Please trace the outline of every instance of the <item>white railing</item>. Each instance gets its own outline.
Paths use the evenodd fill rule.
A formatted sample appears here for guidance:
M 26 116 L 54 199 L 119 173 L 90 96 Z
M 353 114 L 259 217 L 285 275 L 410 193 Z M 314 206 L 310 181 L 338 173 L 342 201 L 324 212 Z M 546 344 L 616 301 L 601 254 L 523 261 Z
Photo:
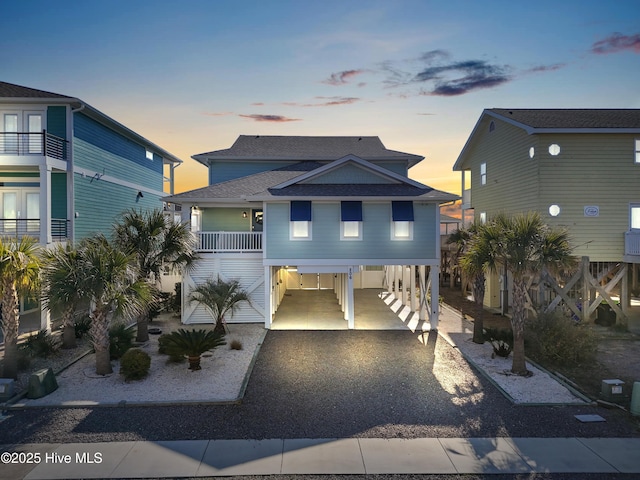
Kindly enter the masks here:
M 198 250 L 202 252 L 211 252 L 215 253 L 224 252 L 262 252 L 262 232 L 197 232 L 198 238 Z
M 625 234 L 625 255 L 631 255 L 640 256 L 640 231 L 626 231 Z

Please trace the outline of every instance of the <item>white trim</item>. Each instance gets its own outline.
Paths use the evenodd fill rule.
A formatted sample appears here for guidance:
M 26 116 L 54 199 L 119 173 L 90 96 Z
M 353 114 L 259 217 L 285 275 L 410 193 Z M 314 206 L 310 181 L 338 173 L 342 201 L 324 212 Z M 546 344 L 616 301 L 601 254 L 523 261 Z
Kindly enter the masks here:
M 429 265 L 427 266 L 439 265 L 440 259 L 436 258 L 425 259 L 423 258 L 378 258 L 356 259 L 352 258 L 348 259 L 329 259 L 325 258 L 319 259 L 278 258 L 275 259 L 267 258 L 263 258 L 263 265 L 267 266 L 282 266 L 286 265 L 297 266 L 323 266 L 327 265 L 344 266 L 354 265 L 354 264 L 367 266 L 382 265 L 409 265 L 413 264 L 418 265 Z

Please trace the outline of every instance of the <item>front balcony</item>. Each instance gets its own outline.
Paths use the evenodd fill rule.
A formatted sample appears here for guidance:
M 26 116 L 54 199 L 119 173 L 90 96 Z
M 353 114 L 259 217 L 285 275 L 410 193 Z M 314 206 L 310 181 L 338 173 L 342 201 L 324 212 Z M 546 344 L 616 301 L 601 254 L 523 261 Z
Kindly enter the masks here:
M 41 233 L 41 223 L 39 219 L 0 219 L 0 237 L 5 238 L 13 238 L 20 239 L 25 236 L 30 236 L 38 240 L 39 243 L 44 244 L 49 243 L 40 239 Z M 51 219 L 50 227 L 51 237 L 54 242 L 66 241 L 68 238 L 68 230 L 69 221 L 65 219 Z
M 262 232 L 202 232 L 196 232 L 198 242 L 197 249 L 200 252 L 217 253 L 251 253 L 262 252 Z
M 44 130 L 40 133 L 14 132 L 0 132 L 0 155 L 25 156 L 39 155 L 61 160 L 67 160 L 68 152 L 68 142 L 64 139 L 51 134 Z

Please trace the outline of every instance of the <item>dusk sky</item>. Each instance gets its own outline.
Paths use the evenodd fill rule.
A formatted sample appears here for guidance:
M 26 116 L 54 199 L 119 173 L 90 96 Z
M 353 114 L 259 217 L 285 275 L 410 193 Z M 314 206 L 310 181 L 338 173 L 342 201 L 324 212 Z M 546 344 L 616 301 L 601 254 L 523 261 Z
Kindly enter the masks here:
M 80 98 L 184 160 L 177 172 L 176 192 L 206 185 L 206 169 L 189 157 L 195 154 L 230 147 L 238 135 L 378 135 L 387 148 L 421 155 L 427 158 L 410 172 L 411 177 L 433 187 L 460 194 L 460 174 L 451 169 L 483 108 L 640 108 L 640 0 L 566 1 L 402 1 L 348 0 L 330 1 L 174 1 L 5 1 L 1 13 L 0 80 Z

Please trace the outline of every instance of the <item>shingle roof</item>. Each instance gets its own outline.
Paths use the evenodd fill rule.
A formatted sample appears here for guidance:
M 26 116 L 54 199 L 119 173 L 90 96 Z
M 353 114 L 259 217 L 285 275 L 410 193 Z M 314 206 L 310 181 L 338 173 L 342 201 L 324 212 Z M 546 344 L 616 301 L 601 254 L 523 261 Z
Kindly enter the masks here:
M 240 135 L 234 143 L 231 148 L 194 155 L 193 158 L 204 163 L 209 159 L 241 159 L 320 160 L 334 160 L 352 154 L 367 160 L 376 159 L 405 159 L 416 163 L 425 157 L 387 149 L 377 136 L 362 137 L 354 136 L 282 136 Z
M 269 171 L 259 173 L 211 185 L 198 189 L 163 198 L 166 201 L 176 203 L 190 201 L 242 200 L 248 197 L 270 198 L 287 197 L 420 197 L 425 200 L 444 201 L 456 200 L 457 196 L 436 190 L 427 186 L 419 187 L 407 184 L 297 184 L 277 189 L 271 187 L 299 177 L 309 171 L 322 167 L 321 163 L 307 161 Z
M 22 86 L 0 81 L 0 97 L 5 98 L 56 98 L 73 100 L 75 98 L 40 90 Z
M 533 128 L 556 129 L 614 129 L 618 128 L 627 129 L 640 128 L 640 109 L 511 109 L 493 108 L 488 110 L 506 118 Z

